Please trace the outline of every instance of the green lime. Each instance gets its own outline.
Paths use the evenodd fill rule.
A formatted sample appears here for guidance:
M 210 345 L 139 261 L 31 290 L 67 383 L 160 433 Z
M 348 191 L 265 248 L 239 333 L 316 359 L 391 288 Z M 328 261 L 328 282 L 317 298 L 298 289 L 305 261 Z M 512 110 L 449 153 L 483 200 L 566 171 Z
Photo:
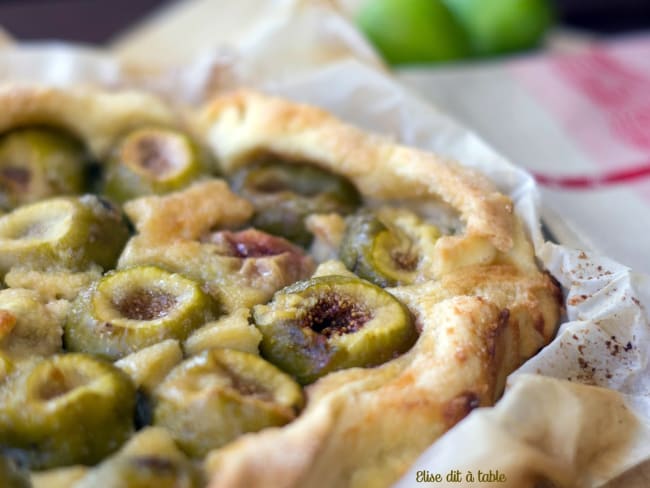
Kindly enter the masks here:
M 548 0 L 443 0 L 469 35 L 475 54 L 486 55 L 503 53 L 532 48 L 538 44 L 545 32 L 552 23 L 554 17 L 553 10 Z
M 413 64 L 457 59 L 467 57 L 471 52 L 468 38 L 448 8 L 439 0 L 366 0 L 359 11 L 356 20 L 358 25 L 388 62 L 392 64 Z

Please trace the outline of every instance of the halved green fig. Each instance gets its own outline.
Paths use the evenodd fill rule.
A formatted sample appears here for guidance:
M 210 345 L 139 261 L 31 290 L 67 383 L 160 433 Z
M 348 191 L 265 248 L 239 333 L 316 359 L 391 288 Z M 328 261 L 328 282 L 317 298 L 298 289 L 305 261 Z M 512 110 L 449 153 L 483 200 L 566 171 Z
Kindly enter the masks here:
M 160 128 L 140 128 L 126 135 L 116 149 L 105 170 L 103 185 L 103 193 L 116 201 L 121 202 L 144 195 L 169 193 L 187 186 L 207 170 L 207 165 L 203 160 L 205 156 L 194 141 L 188 135 L 175 130 Z
M 422 261 L 433 247 L 440 233 L 437 227 L 424 222 L 410 212 L 386 209 L 375 213 L 364 211 L 348 218 L 346 230 L 339 251 L 339 256 L 348 268 L 360 277 L 383 287 L 412 284 L 417 280 Z
M 351 367 L 366 367 L 380 364 L 408 350 L 416 339 L 417 334 L 409 312 L 396 298 L 380 288 L 368 282 L 355 278 L 334 275 L 320 277 L 294 284 L 276 293 L 268 305 L 258 305 L 253 308 L 253 320 L 263 336 L 260 348 L 263 356 L 283 370 L 289 372 L 302 384 L 308 384 L 330 372 Z
M 154 394 L 154 424 L 168 429 L 181 448 L 191 456 L 201 457 L 211 450 L 222 446 L 247 432 L 256 432 L 266 427 L 283 425 L 294 419 L 303 402 L 303 396 L 299 385 L 287 375 L 257 355 L 226 349 L 211 349 L 189 359 L 177 366 L 158 387 Z
M 139 432 L 117 453 L 87 473 L 85 477 L 75 484 L 74 488 L 196 488 L 202 486 L 199 472 L 176 446 L 172 438 L 164 429 L 153 427 L 148 427 Z
M 247 166 L 235 173 L 232 178 L 233 189 L 252 202 L 256 210 L 252 225 L 271 234 L 283 236 L 300 245 L 308 246 L 313 236 L 307 229 L 304 221 L 307 216 L 316 213 L 332 213 L 348 214 L 355 211 L 361 200 L 359 193 L 352 183 L 340 176 L 313 165 L 284 162 L 277 159 Z
M 133 417 L 135 401 L 135 387 L 127 375 L 111 364 L 83 354 L 66 354 L 53 356 L 38 362 L 11 376 L 2 386 L 0 392 L 0 445 L 6 454 L 20 461 L 31 469 L 43 469 L 78 463 L 89 464 L 95 463 L 120 447 L 133 432 Z
M 9 209 L 54 196 L 78 194 L 84 192 L 87 155 L 82 144 L 64 132 L 49 128 L 20 128 L 0 136 L 0 206 Z
M 215 318 L 219 312 L 217 303 L 209 296 L 203 292 L 197 283 L 177 274 L 173 274 L 152 266 L 139 266 L 123 270 L 110 272 L 81 294 L 73 303 L 64 329 L 64 343 L 67 350 L 87 352 L 112 359 L 117 359 L 167 339 L 183 340 L 195 329 Z
M 85 270 L 94 263 L 105 269 L 113 267 L 130 234 L 120 211 L 109 202 L 92 195 L 86 195 L 78 198 L 68 198 L 62 197 L 43 201 L 21 207 L 0 218 L 0 272 L 3 276 L 9 269 L 15 266 L 22 268 L 46 270 L 53 269 Z

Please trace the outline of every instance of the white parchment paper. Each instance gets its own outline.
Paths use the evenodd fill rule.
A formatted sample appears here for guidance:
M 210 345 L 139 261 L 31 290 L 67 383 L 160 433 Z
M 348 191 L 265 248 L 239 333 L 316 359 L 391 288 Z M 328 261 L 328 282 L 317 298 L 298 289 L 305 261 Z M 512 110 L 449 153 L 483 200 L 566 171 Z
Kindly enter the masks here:
M 555 486 L 578 487 L 615 486 L 650 486 L 650 405 L 649 336 L 650 279 L 606 258 L 543 242 L 540 230 L 538 193 L 531 177 L 505 160 L 476 136 L 404 88 L 383 70 L 369 48 L 341 16 L 320 4 L 313 7 L 299 6 L 293 13 L 263 24 L 236 44 L 201 54 L 191 62 L 144 70 L 96 50 L 65 45 L 0 46 L 0 78 L 7 80 L 68 86 L 90 83 L 110 88 L 128 86 L 149 88 L 175 100 L 196 103 L 219 91 L 242 85 L 321 106 L 346 120 L 399 141 L 450 156 L 489 175 L 511 197 L 534 242 L 538 259 L 565 288 L 567 316 L 554 341 L 512 375 L 505 394 L 495 407 L 476 410 L 427 450 L 399 483 L 399 487 L 420 486 L 423 479 L 440 486 Z

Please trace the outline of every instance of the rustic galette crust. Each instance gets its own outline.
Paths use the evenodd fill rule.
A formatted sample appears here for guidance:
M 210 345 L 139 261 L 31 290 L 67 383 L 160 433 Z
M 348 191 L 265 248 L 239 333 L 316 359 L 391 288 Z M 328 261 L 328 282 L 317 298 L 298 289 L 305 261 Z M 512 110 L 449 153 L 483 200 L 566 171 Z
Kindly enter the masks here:
M 227 173 L 254 160 L 258 154 L 272 153 L 290 161 L 308 161 L 349 178 L 366 198 L 379 200 L 404 199 L 404 195 L 445 202 L 457 210 L 466 227 L 461 235 L 444 236 L 437 240 L 432 281 L 387 289 L 409 307 L 421 332 L 417 343 L 405 354 L 374 369 L 354 368 L 332 373 L 307 388 L 308 406 L 298 419 L 286 427 L 246 435 L 207 457 L 206 468 L 211 475 L 211 488 L 263 486 L 291 487 L 388 486 L 399 478 L 427 446 L 476 407 L 492 405 L 503 391 L 506 376 L 552 339 L 559 318 L 561 297 L 558 287 L 549 276 L 537 268 L 532 245 L 509 200 L 482 176 L 438 156 L 398 145 L 345 124 L 321 110 L 248 91 L 239 91 L 214 100 L 199 114 L 199 129 Z M 307 223 L 317 234 L 330 235 L 328 246 L 341 234 L 341 219 L 321 218 Z M 316 274 L 336 273 L 337 264 L 328 262 Z
M 512 229 L 513 223 L 512 202 L 502 194 L 483 176 L 476 172 L 433 154 L 395 144 L 382 137 L 369 134 L 353 126 L 341 122 L 326 112 L 315 107 L 295 103 L 249 91 L 239 91 L 213 100 L 200 115 L 199 124 L 209 144 L 227 172 L 245 163 L 248 157 L 259 151 L 267 151 L 298 160 L 315 162 L 330 170 L 344 175 L 354 182 L 364 196 L 385 200 L 412 197 L 435 197 L 443 200 L 459 211 L 467 226 L 466 235 L 486 238 L 500 251 L 507 252 L 513 245 Z
M 175 125 L 174 113 L 156 97 L 138 92 L 128 92 L 124 91 L 112 93 L 80 88 L 73 90 L 50 87 L 5 84 L 0 86 L 0 133 L 18 127 L 33 125 L 49 125 L 66 129 L 81 139 L 88 147 L 95 157 L 102 157 L 112 147 L 116 140 L 130 130 L 144 125 L 167 126 Z

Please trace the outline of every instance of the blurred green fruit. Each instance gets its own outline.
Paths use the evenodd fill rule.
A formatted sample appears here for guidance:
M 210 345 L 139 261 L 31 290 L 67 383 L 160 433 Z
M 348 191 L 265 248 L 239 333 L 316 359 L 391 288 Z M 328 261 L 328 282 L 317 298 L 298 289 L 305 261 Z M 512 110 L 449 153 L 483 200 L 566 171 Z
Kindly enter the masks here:
M 469 40 L 463 30 L 447 7 L 439 0 L 366 0 L 359 11 L 356 20 L 359 27 L 367 36 L 389 64 L 411 64 L 450 60 L 467 57 L 471 52 Z
M 475 53 L 479 55 L 487 55 L 503 53 L 532 48 L 538 44 L 548 27 L 552 24 L 554 16 L 552 7 L 548 0 L 442 0 L 455 15 L 459 23 L 463 26 L 470 38 Z

